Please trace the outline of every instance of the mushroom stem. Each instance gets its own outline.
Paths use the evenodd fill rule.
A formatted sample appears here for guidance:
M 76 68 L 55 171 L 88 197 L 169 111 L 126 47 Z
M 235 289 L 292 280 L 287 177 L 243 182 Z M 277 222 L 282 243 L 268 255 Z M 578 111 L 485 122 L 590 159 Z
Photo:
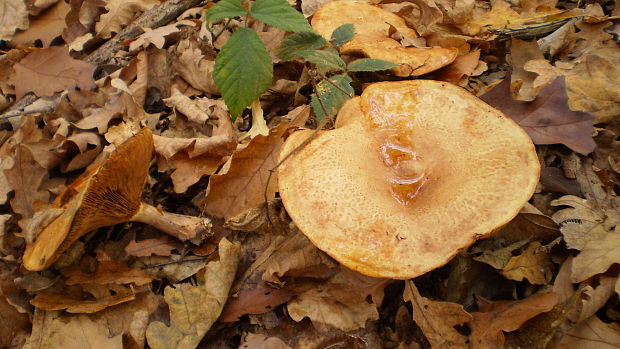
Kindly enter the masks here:
M 200 240 L 210 233 L 212 224 L 208 217 L 198 217 L 176 214 L 158 210 L 157 208 L 146 203 L 142 202 L 138 211 L 130 220 L 148 224 L 167 234 L 177 238 L 182 241 L 193 240 L 195 239 Z

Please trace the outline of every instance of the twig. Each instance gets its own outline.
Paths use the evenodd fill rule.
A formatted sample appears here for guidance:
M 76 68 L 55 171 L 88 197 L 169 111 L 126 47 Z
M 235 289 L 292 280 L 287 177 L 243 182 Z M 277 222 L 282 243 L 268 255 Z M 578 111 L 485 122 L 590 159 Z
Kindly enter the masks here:
M 141 269 L 147 269 L 160 267 L 174 264 L 178 264 L 188 262 L 201 261 L 205 260 L 208 256 L 203 256 L 205 257 L 198 257 L 190 259 L 182 259 L 175 261 L 168 262 L 156 264 L 142 266 Z

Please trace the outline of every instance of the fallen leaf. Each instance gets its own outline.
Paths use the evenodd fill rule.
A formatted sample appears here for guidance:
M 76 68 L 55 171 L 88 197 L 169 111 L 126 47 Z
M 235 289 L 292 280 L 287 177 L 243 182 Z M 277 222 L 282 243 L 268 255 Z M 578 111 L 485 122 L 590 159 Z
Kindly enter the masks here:
M 164 292 L 164 296 L 170 308 L 170 326 L 166 326 L 163 322 L 156 321 L 150 323 L 147 329 L 146 336 L 149 346 L 154 349 L 165 348 L 184 348 L 193 349 L 199 344 L 202 338 L 218 318 L 228 298 L 229 290 L 234 278 L 240 258 L 240 245 L 231 243 L 224 238 L 219 243 L 219 261 L 212 261 L 207 264 L 205 274 L 205 285 L 193 286 L 187 283 L 178 285 L 174 288 L 167 286 Z
M 28 349 L 56 348 L 71 349 L 123 349 L 123 340 L 122 335 L 112 336 L 108 336 L 109 331 L 107 325 L 102 321 L 93 321 L 87 315 L 71 316 L 62 315 L 59 311 L 45 311 L 37 308 L 34 316 L 32 334 L 23 348 Z
M 168 257 L 160 256 L 141 257 L 134 263 L 133 267 L 138 267 L 143 269 L 148 274 L 158 279 L 166 279 L 173 284 L 185 279 L 195 274 L 205 267 L 205 258 L 191 258 L 176 254 L 174 254 Z
M 152 255 L 163 256 L 170 256 L 173 250 L 182 250 L 182 244 L 177 240 L 165 235 L 160 235 L 159 237 L 138 241 L 132 240 L 125 248 L 125 254 L 132 256 L 143 257 Z
M 553 275 L 553 266 L 550 255 L 546 248 L 541 245 L 539 241 L 533 241 L 524 249 L 520 255 L 512 257 L 503 268 L 501 274 L 511 280 L 520 281 L 526 279 L 532 284 L 549 284 Z
M 603 48 L 595 51 L 586 57 L 571 70 L 566 74 L 566 84 L 569 107 L 573 110 L 578 110 L 590 113 L 596 117 L 595 123 L 605 123 L 613 121 L 616 116 L 620 114 L 620 93 L 618 91 L 616 82 L 620 79 L 620 58 L 618 54 L 617 47 L 612 48 Z
M 130 268 L 125 264 L 118 263 L 113 261 L 103 261 L 98 264 L 96 272 L 94 273 L 86 273 L 82 271 L 79 265 L 74 266 L 62 269 L 62 274 L 68 278 L 65 283 L 69 285 L 94 283 L 99 284 L 126 284 L 133 283 L 138 286 L 150 283 L 154 279 L 141 270 Z
M 432 77 L 438 80 L 446 81 L 459 86 L 463 77 L 470 76 L 474 72 L 480 61 L 480 50 L 474 50 L 464 55 L 458 56 L 451 64 L 432 73 L 431 74 Z
M 213 72 L 215 61 L 215 57 L 207 58 L 202 52 L 198 43 L 193 40 L 186 39 L 179 42 L 175 50 L 176 54 L 173 59 L 172 64 L 173 69 L 186 81 L 194 88 L 210 94 L 219 94 L 213 78 Z
M 166 36 L 180 31 L 177 25 L 195 25 L 195 23 L 186 19 L 185 21 L 181 21 L 154 29 L 148 28 L 143 28 L 144 33 L 139 36 L 133 41 L 129 44 L 129 51 L 134 52 L 141 48 L 146 48 L 149 44 L 153 44 L 156 48 L 162 49 L 166 42 Z
M 280 339 L 276 337 L 268 337 L 262 334 L 247 333 L 243 338 L 240 344 L 239 348 L 248 349 L 293 349 Z
M 32 52 L 15 64 L 15 75 L 11 82 L 15 85 L 17 98 L 19 99 L 28 92 L 32 91 L 38 96 L 50 96 L 56 92 L 68 89 L 72 90 L 76 88 L 85 89 L 90 89 L 95 87 L 93 76 L 94 71 L 96 67 L 84 61 L 72 59 L 66 46 L 57 46 L 36 50 Z
M 105 8 L 108 12 L 102 15 L 96 24 L 95 28 L 98 36 L 104 39 L 108 39 L 115 33 L 119 33 L 121 29 L 130 23 L 137 15 L 139 13 L 149 9 L 160 4 L 159 0 L 107 0 L 105 6 Z
M 592 139 L 593 127 L 592 123 L 594 118 L 589 114 L 577 111 L 571 111 L 568 107 L 564 79 L 562 76 L 540 91 L 536 99 L 531 102 L 514 101 L 509 95 L 507 87 L 508 81 L 506 80 L 492 90 L 481 97 L 483 101 L 500 110 L 519 124 L 528 134 L 536 144 L 562 144 L 584 155 L 593 151 L 596 145 Z
M 41 292 L 29 302 L 39 309 L 51 311 L 56 310 L 65 310 L 70 313 L 94 313 L 115 305 L 130 301 L 135 299 L 135 295 L 126 293 L 110 295 L 93 300 L 89 299 L 75 298 L 71 296 L 46 292 Z
M 423 331 L 424 335 L 433 348 L 468 348 L 468 338 L 457 331 L 455 327 L 472 321 L 472 316 L 464 310 L 462 305 L 456 303 L 436 301 L 421 296 L 412 279 L 405 282 L 405 290 L 403 296 L 405 301 L 411 302 L 413 309 L 413 319 Z
M 511 41 L 511 53 L 508 57 L 510 65 L 513 67 L 511 77 L 510 89 L 513 99 L 524 101 L 534 101 L 539 92 L 547 85 L 555 80 L 556 76 L 552 66 L 546 61 L 536 41 L 525 41 L 513 38 Z M 525 65 L 533 61 L 539 61 L 547 63 L 549 73 L 546 73 L 551 76 L 544 79 L 540 79 L 541 74 L 527 70 Z M 537 80 L 544 80 L 542 82 Z
M 231 158 L 229 171 L 224 174 L 217 174 L 210 177 L 209 185 L 205 199 L 202 203 L 206 213 L 218 217 L 230 218 L 274 197 L 277 186 L 277 179 L 275 175 L 271 176 L 271 180 L 267 183 L 269 172 L 277 163 L 279 152 L 288 131 L 292 128 L 303 125 L 309 114 L 310 108 L 305 105 L 295 109 L 288 114 L 290 121 L 284 121 L 270 131 L 269 136 L 257 136 L 251 140 L 247 147 L 234 153 Z
M 0 346 L 8 348 L 11 347 L 20 347 L 31 330 L 30 320 L 26 314 L 19 313 L 16 308 L 10 305 L 0 292 L 0 314 L 2 314 L 4 324 L 0 328 Z
M 269 311 L 279 305 L 287 302 L 293 297 L 294 293 L 285 289 L 277 289 L 266 287 L 259 287 L 254 289 L 246 289 L 241 291 L 230 299 L 226 304 L 218 321 L 221 322 L 235 322 L 242 316 L 246 314 L 261 314 Z
M 592 317 L 567 333 L 563 333 L 560 341 L 553 343 L 549 346 L 550 349 L 573 348 L 604 349 L 613 349 L 618 348 L 618 343 L 620 343 L 620 326 L 616 323 L 605 323 L 596 316 Z
M 538 293 L 524 299 L 515 301 L 498 301 L 496 302 L 486 301 L 480 306 L 481 312 L 472 312 L 473 320 L 470 325 L 472 330 L 470 339 L 473 346 L 477 348 L 502 348 L 505 340 L 503 332 L 511 332 L 519 329 L 524 322 L 536 316 L 541 313 L 549 311 L 557 304 L 557 295 L 552 292 L 548 293 Z
M 620 234 L 614 233 L 608 233 L 597 239 L 586 243 L 581 252 L 573 261 L 571 280 L 574 282 L 579 282 L 597 274 L 603 273 L 608 270 L 611 265 L 615 263 L 620 263 Z
M 0 40 L 10 40 L 13 36 L 16 30 L 21 29 L 27 29 L 29 25 L 28 13 L 25 2 L 22 0 L 9 0 L 1 2 L 0 6 L 1 10 L 0 13 Z
M 53 40 L 61 35 L 66 25 L 65 18 L 69 12 L 70 6 L 64 1 L 58 1 L 52 8 L 48 9 L 42 14 L 38 16 L 30 23 L 30 27 L 25 31 L 17 33 L 10 42 L 10 45 L 14 47 L 33 46 L 36 40 L 41 40 L 42 46 L 45 47 L 49 46 Z

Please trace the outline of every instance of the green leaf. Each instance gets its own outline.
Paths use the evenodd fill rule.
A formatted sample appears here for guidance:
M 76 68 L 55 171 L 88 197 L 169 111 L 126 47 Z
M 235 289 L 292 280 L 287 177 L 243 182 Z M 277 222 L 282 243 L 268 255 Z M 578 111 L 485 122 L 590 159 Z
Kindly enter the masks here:
M 376 59 L 363 58 L 354 61 L 348 64 L 347 70 L 351 72 L 369 72 L 385 70 L 393 68 L 399 66 L 399 65 L 388 61 Z
M 350 84 L 352 80 L 348 75 L 344 74 L 340 75 L 336 75 L 329 78 L 330 81 L 323 80 L 317 84 L 316 91 L 312 96 L 311 105 L 315 113 L 318 122 L 320 122 L 327 117 L 332 117 L 337 114 L 337 113 L 346 100 L 348 100 L 354 91 Z M 337 88 L 333 85 L 337 85 L 340 89 Z M 346 91 L 349 95 L 346 94 L 342 91 Z
M 276 27 L 291 32 L 311 32 L 312 28 L 302 14 L 291 7 L 287 0 L 256 0 L 250 10 L 250 15 L 254 18 L 263 22 L 271 26 Z
M 302 57 L 306 59 L 312 63 L 316 64 L 317 68 L 322 69 L 330 69 L 345 70 L 346 65 L 339 55 L 331 51 L 319 50 L 308 50 L 297 53 Z
M 234 17 L 245 16 L 247 12 L 246 8 L 242 5 L 242 0 L 221 0 L 213 6 L 207 10 L 207 17 L 208 21 L 215 21 L 224 18 L 230 18 Z
M 334 30 L 331 37 L 332 46 L 339 47 L 343 45 L 354 37 L 355 33 L 355 29 L 353 24 L 343 24 Z
M 233 120 L 248 106 L 271 86 L 273 75 L 273 67 L 271 58 L 265 46 L 256 33 L 248 28 L 239 28 L 232 35 L 216 57 L 213 77 L 217 87 L 230 111 Z
M 314 50 L 322 47 L 326 45 L 326 40 L 321 36 L 312 32 L 302 32 L 293 34 L 284 39 L 281 44 L 276 53 L 277 57 L 285 61 L 294 59 L 301 52 L 309 50 Z

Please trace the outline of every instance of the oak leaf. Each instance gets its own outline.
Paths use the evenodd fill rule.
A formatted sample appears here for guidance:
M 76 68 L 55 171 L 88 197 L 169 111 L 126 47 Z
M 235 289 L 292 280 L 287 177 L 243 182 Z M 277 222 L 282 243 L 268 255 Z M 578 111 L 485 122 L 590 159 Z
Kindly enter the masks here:
M 481 99 L 500 110 L 519 124 L 528 134 L 536 144 L 563 144 L 581 154 L 588 154 L 593 151 L 596 145 L 592 138 L 594 117 L 590 114 L 578 111 L 572 111 L 568 107 L 564 78 L 560 77 L 540 91 L 536 99 L 531 102 L 516 101 L 511 98 L 507 87 L 508 81 L 506 80 L 482 96 Z
M 223 322 L 235 322 L 242 316 L 246 314 L 262 314 L 269 311 L 275 307 L 288 301 L 293 297 L 294 293 L 285 289 L 276 289 L 268 287 L 260 287 L 252 289 L 245 289 L 239 292 L 227 302 L 218 321 Z
M 69 349 L 81 349 L 85 348 L 96 349 L 123 349 L 123 335 L 108 336 L 109 331 L 106 322 L 101 320 L 91 320 L 87 315 L 73 316 L 67 316 L 55 311 L 46 311 L 37 308 L 34 315 L 32 334 L 24 346 L 24 349 L 58 348 Z
M 522 281 L 525 277 L 531 284 L 548 284 L 553 275 L 553 266 L 550 255 L 546 248 L 541 245 L 539 241 L 533 241 L 524 249 L 520 255 L 512 257 L 503 268 L 501 274 L 511 280 Z
M 22 0 L 8 0 L 0 2 L 0 40 L 10 40 L 13 36 L 16 30 L 28 28 L 29 23 L 28 14 L 25 2 Z
M 269 172 L 277 163 L 279 152 L 285 137 L 290 129 L 304 124 L 310 110 L 308 106 L 302 106 L 295 109 L 287 115 L 292 121 L 284 121 L 273 129 L 268 136 L 257 136 L 251 140 L 247 147 L 234 153 L 230 160 L 230 167 L 227 173 L 213 175 L 210 179 L 206 197 L 202 203 L 206 213 L 218 217 L 230 218 L 274 197 L 277 186 L 277 179 L 274 174 L 268 184 Z
M 167 286 L 164 292 L 164 296 L 170 308 L 170 326 L 166 326 L 163 322 L 156 321 L 149 324 L 146 335 L 149 346 L 154 349 L 167 348 L 182 348 L 193 349 L 199 344 L 202 338 L 218 318 L 228 298 L 229 290 L 235 276 L 240 258 L 240 243 L 233 244 L 224 238 L 219 243 L 219 261 L 212 261 L 207 264 L 205 274 L 205 284 L 196 286 L 186 283 L 178 285 L 174 288 Z
M 138 241 L 132 240 L 125 248 L 125 254 L 132 256 L 143 257 L 152 255 L 163 256 L 170 256 L 173 250 L 182 250 L 182 243 L 168 236 L 159 235 L 159 237 Z
M 592 316 L 591 318 L 572 329 L 568 333 L 564 333 L 559 341 L 551 344 L 548 348 L 552 349 L 575 348 L 602 349 L 613 349 L 618 348 L 618 343 L 620 343 L 620 326 L 616 323 L 606 323 L 602 321 L 596 316 Z
M 500 301 L 494 302 L 485 300 L 479 306 L 482 311 L 472 313 L 473 319 L 470 325 L 472 329 L 470 339 L 473 346 L 477 348 L 502 348 L 505 340 L 503 332 L 511 332 L 520 328 L 525 322 L 541 313 L 550 311 L 557 303 L 557 295 L 552 292 L 535 294 L 525 299 L 514 301 Z
M 108 12 L 102 15 L 96 25 L 95 29 L 99 37 L 106 39 L 110 38 L 113 33 L 118 33 L 124 27 L 130 23 L 137 15 L 139 13 L 149 9 L 159 4 L 160 0 L 107 0 L 105 7 Z
M 413 319 L 422 330 L 425 336 L 433 348 L 468 348 L 467 338 L 458 332 L 454 327 L 472 321 L 472 316 L 464 310 L 462 305 L 456 303 L 436 301 L 421 296 L 412 280 L 407 280 L 405 284 L 405 290 L 403 296 L 405 301 L 411 302 L 413 309 Z
M 609 233 L 596 240 L 592 240 L 585 245 L 581 252 L 573 261 L 573 265 L 571 279 L 574 282 L 579 282 L 597 274 L 603 273 L 608 270 L 611 265 L 615 263 L 620 263 L 620 234 L 616 233 Z
M 82 89 L 89 89 L 94 88 L 93 74 L 96 67 L 84 61 L 72 59 L 66 46 L 56 46 L 37 50 L 32 52 L 15 64 L 15 75 L 11 81 L 15 85 L 16 97 L 19 99 L 28 92 L 32 91 L 38 96 L 48 96 L 62 90 L 79 88 Z
M 27 47 L 34 46 L 35 40 L 41 40 L 43 47 L 48 47 L 54 39 L 61 35 L 66 25 L 65 18 L 69 12 L 70 6 L 64 1 L 58 1 L 52 8 L 48 9 L 42 14 L 38 16 L 30 23 L 30 27 L 25 31 L 17 33 L 10 42 L 11 46 L 18 47 Z
M 215 63 L 215 56 L 210 59 L 203 54 L 197 42 L 193 40 L 186 39 L 179 42 L 175 50 L 176 54 L 173 58 L 172 65 L 173 69 L 186 81 L 194 88 L 210 94 L 219 94 L 218 90 L 213 79 L 213 71 Z

